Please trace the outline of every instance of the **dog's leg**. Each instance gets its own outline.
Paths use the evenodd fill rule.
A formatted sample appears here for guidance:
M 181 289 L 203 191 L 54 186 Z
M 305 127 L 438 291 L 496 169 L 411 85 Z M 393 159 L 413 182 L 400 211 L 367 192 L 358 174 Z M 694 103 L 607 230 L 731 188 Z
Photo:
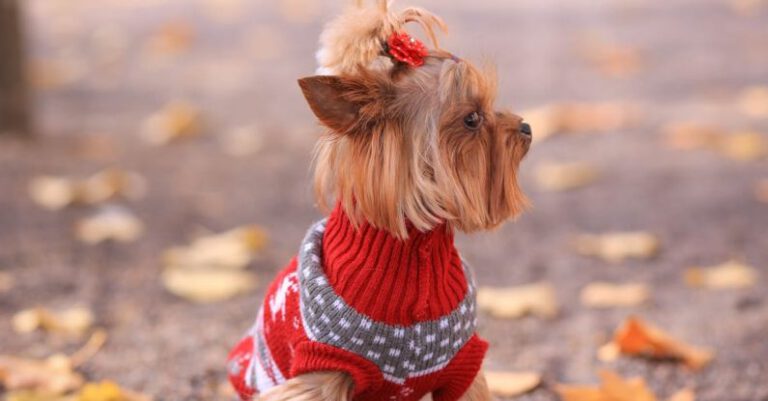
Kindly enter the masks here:
M 304 374 L 291 379 L 280 385 L 256 397 L 255 401 L 350 401 L 353 387 L 353 382 L 349 375 L 339 372 L 320 372 L 318 373 Z
M 484 374 L 481 372 L 479 372 L 465 394 L 461 397 L 460 401 L 490 401 L 493 399 L 489 390 Z

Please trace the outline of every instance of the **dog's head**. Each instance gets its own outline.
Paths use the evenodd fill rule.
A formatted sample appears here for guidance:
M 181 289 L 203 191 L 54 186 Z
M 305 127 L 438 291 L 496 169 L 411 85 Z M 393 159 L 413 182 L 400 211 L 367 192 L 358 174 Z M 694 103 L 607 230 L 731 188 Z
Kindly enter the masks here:
M 390 12 L 387 1 L 381 0 L 375 10 L 358 6 L 331 23 L 322 36 L 323 47 L 318 54 L 323 75 L 301 79 L 299 83 L 313 112 L 328 130 L 318 142 L 315 158 L 316 189 L 322 206 L 332 198 L 338 199 L 353 222 L 366 221 L 401 238 L 407 236 L 407 223 L 424 232 L 443 222 L 463 231 L 490 229 L 519 214 L 528 203 L 517 182 L 517 170 L 530 145 L 531 129 L 517 115 L 495 109 L 496 79 L 493 70 L 481 69 L 438 48 L 433 27 L 445 28 L 441 20 L 422 9 L 409 8 L 398 14 Z M 429 50 L 405 33 L 403 26 L 410 21 L 420 23 L 432 40 L 435 49 Z

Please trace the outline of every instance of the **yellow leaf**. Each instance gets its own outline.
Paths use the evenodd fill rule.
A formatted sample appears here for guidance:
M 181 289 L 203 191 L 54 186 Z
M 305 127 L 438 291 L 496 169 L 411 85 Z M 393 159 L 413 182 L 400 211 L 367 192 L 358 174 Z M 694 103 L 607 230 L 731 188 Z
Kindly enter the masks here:
M 32 179 L 29 185 L 29 194 L 33 201 L 44 208 L 51 210 L 59 210 L 75 203 L 94 204 L 103 202 L 119 196 L 135 199 L 143 196 L 146 185 L 143 178 L 137 174 L 116 169 L 106 169 L 82 180 L 63 177 L 49 176 L 39 176 Z
M 750 266 L 732 260 L 719 265 L 707 268 L 697 267 L 690 268 L 685 271 L 684 276 L 685 281 L 689 286 L 716 289 L 724 289 L 745 288 L 753 286 L 757 279 L 758 274 L 756 269 Z
M 668 401 L 695 401 L 695 394 L 693 390 L 689 388 L 687 388 L 678 391 L 668 398 Z
M 663 129 L 665 145 L 671 149 L 688 150 L 709 149 L 717 147 L 723 134 L 722 129 L 718 127 L 694 122 L 676 122 L 666 125 Z
M 144 122 L 142 129 L 142 134 L 145 140 L 151 144 L 156 145 L 164 145 L 176 140 L 194 136 L 200 133 L 202 124 L 199 110 L 188 103 L 177 101 L 168 104 L 161 110 L 148 117 Z
M 163 283 L 167 290 L 176 295 L 191 301 L 202 303 L 210 303 L 225 300 L 251 290 L 256 287 L 256 278 L 252 273 L 235 270 L 224 269 L 214 270 L 209 269 L 203 270 L 167 268 L 162 275 Z
M 596 387 L 590 386 L 561 385 L 557 386 L 556 391 L 564 401 L 656 401 L 656 397 L 650 390 L 642 378 L 624 379 L 615 373 L 604 370 L 599 373 L 601 380 L 601 385 Z
M 768 117 L 768 86 L 754 86 L 743 89 L 738 102 L 740 108 L 743 113 L 749 116 L 759 118 L 764 118 Z M 765 2 L 763 3 L 768 5 L 768 2 L 761 0 L 757 0 Z
M 731 133 L 723 137 L 717 149 L 720 153 L 729 158 L 740 161 L 752 161 L 764 158 L 768 153 L 768 145 L 762 134 L 751 131 L 740 131 Z
M 624 355 L 641 356 L 656 359 L 673 359 L 680 360 L 692 369 L 699 369 L 705 366 L 713 359 L 714 353 L 710 350 L 689 345 L 672 337 L 658 328 L 636 317 L 630 317 L 615 332 L 613 341 Z
M 77 307 L 55 312 L 43 308 L 35 308 L 23 310 L 15 314 L 12 320 L 14 330 L 19 333 L 28 333 L 40 329 L 50 332 L 68 335 L 82 335 L 89 329 L 93 323 L 94 318 L 92 313 L 89 309 L 81 307 Z
M 77 195 L 75 183 L 71 180 L 66 178 L 49 176 L 39 176 L 32 179 L 29 185 L 29 193 L 32 200 L 40 206 L 50 210 L 59 210 L 69 205 L 76 200 Z
M 558 306 L 554 290 L 551 284 L 545 282 L 514 287 L 499 288 L 481 287 L 478 292 L 477 303 L 479 308 L 498 318 L 519 318 L 529 314 L 545 317 L 554 317 L 558 311 Z
M 73 370 L 68 358 L 62 355 L 55 355 L 45 360 L 26 359 L 9 356 L 0 355 L 0 382 L 7 391 L 21 390 L 36 391 L 57 395 L 63 394 L 76 389 L 82 385 L 84 379 Z
M 638 283 L 618 284 L 599 282 L 595 282 L 588 285 L 583 288 L 580 295 L 581 303 L 586 306 L 596 308 L 625 307 L 637 306 L 647 302 L 650 296 L 650 291 L 646 284 Z
M 559 134 L 609 133 L 629 128 L 636 124 L 639 119 L 640 111 L 634 106 L 620 103 L 611 102 L 607 103 L 571 103 L 553 104 L 522 111 L 520 115 L 534 128 L 534 142 Z
M 586 234 L 582 234 L 576 237 L 573 244 L 576 252 L 582 255 L 596 257 L 612 263 L 617 263 L 629 258 L 646 259 L 653 257 L 658 253 L 660 246 L 660 242 L 656 236 L 647 232 L 639 231 L 637 232 L 620 232 L 608 233 L 600 235 Z
M 267 234 L 262 228 L 255 226 L 246 226 L 218 234 L 198 238 L 186 247 L 177 247 L 167 250 L 164 256 L 164 263 L 168 266 L 184 268 L 228 268 L 241 269 L 246 267 L 252 260 L 256 252 L 264 248 L 267 240 Z
M 142 222 L 129 211 L 125 208 L 113 206 L 103 208 L 93 215 L 79 221 L 76 226 L 76 237 L 83 242 L 90 244 L 96 244 L 110 240 L 118 242 L 132 242 L 138 239 L 142 234 L 144 230 L 144 226 Z
M 564 191 L 579 188 L 590 184 L 596 180 L 598 176 L 598 172 L 592 165 L 585 163 L 576 162 L 572 163 L 561 163 L 563 164 L 549 163 L 540 165 L 536 171 L 536 179 L 538 184 L 542 189 L 550 191 Z
M 148 401 L 151 399 L 144 395 L 127 390 L 122 388 L 117 384 L 109 380 L 105 380 L 97 383 L 87 383 L 80 391 L 74 401 Z
M 486 371 L 485 375 L 488 386 L 492 394 L 503 397 L 513 397 L 527 393 L 539 386 L 541 382 L 541 374 L 533 372 L 512 372 Z

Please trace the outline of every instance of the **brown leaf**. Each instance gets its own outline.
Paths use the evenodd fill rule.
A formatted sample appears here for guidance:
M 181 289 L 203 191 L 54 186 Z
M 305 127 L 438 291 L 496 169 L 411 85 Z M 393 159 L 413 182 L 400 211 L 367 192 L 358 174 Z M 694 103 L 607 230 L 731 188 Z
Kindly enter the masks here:
M 23 390 L 36 391 L 57 395 L 61 395 L 78 388 L 83 384 L 83 377 L 73 371 L 70 361 L 66 356 L 56 355 L 44 360 L 27 359 L 0 355 L 0 382 L 7 391 Z
M 163 283 L 166 289 L 173 294 L 188 300 L 201 303 L 210 303 L 225 300 L 249 291 L 256 287 L 256 277 L 252 273 L 236 270 L 220 270 L 203 269 L 199 270 L 189 269 L 178 269 L 170 268 L 165 270 L 162 276 Z
M 616 284 L 601 282 L 594 282 L 584 287 L 581 292 L 580 298 L 583 305 L 595 308 L 630 307 L 640 305 L 647 302 L 650 297 L 650 290 L 645 284 L 639 283 Z
M 660 242 L 656 236 L 647 232 L 639 231 L 637 232 L 620 232 L 608 233 L 600 235 L 586 234 L 582 234 L 576 237 L 573 243 L 576 252 L 582 255 L 596 257 L 612 263 L 617 263 L 629 258 L 646 259 L 653 257 L 659 252 L 660 246 Z
M 520 115 L 533 127 L 534 135 L 534 142 L 559 134 L 610 133 L 633 127 L 639 119 L 640 112 L 637 107 L 631 105 L 613 102 L 607 103 L 567 103 L 547 105 L 537 108 L 522 111 Z
M 28 333 L 40 329 L 54 333 L 69 335 L 81 335 L 88 331 L 93 323 L 94 319 L 93 313 L 89 309 L 82 307 L 76 307 L 59 311 L 51 311 L 45 308 L 39 307 L 38 308 L 26 309 L 19 312 L 14 315 L 12 321 L 12 326 L 17 333 Z
M 732 260 L 719 265 L 707 268 L 699 267 L 695 267 L 687 269 L 684 274 L 684 280 L 689 286 L 713 289 L 730 289 L 745 288 L 753 286 L 757 280 L 758 274 L 757 270 L 752 267 L 736 261 Z
M 491 371 L 486 371 L 484 374 L 491 393 L 501 397 L 515 397 L 529 392 L 533 390 L 541 384 L 541 374 L 534 372 L 513 372 Z
M 590 164 L 579 162 L 571 163 L 549 163 L 540 165 L 536 171 L 536 179 L 538 184 L 543 190 L 552 191 L 563 191 L 575 189 L 585 186 L 594 182 L 599 176 L 597 169 Z
M 548 282 L 539 283 L 513 287 L 500 288 L 482 287 L 478 290 L 477 303 L 479 308 L 498 318 L 519 318 L 529 314 L 545 317 L 554 317 L 558 311 L 558 305 L 554 289 Z
M 142 129 L 142 135 L 147 142 L 154 145 L 164 145 L 173 141 L 198 135 L 201 131 L 202 123 L 201 115 L 198 109 L 188 103 L 179 101 L 174 101 L 165 106 L 163 109 L 151 115 L 144 121 Z
M 144 230 L 144 224 L 128 210 L 124 208 L 116 206 L 103 207 L 95 214 L 79 221 L 76 226 L 76 235 L 79 240 L 88 244 L 96 244 L 107 241 L 126 242 L 132 242 L 138 239 L 142 234 Z
M 753 86 L 744 89 L 740 95 L 738 103 L 739 107 L 743 113 L 749 116 L 757 118 L 764 118 L 768 117 L 768 86 Z M 764 4 L 768 4 L 768 1 L 763 0 Z
M 764 203 L 768 203 L 768 179 L 763 179 L 758 182 L 755 186 L 755 195 L 756 199 Z
M 654 401 L 658 400 L 648 387 L 642 378 L 637 378 L 625 379 L 613 372 L 605 370 L 599 372 L 601 383 L 598 387 L 590 386 L 560 385 L 555 389 L 563 401 Z
M 624 355 L 641 356 L 656 359 L 671 359 L 680 360 L 692 369 L 699 369 L 705 366 L 713 359 L 714 355 L 711 350 L 692 346 L 675 339 L 660 329 L 636 317 L 630 317 L 615 332 L 613 341 Z

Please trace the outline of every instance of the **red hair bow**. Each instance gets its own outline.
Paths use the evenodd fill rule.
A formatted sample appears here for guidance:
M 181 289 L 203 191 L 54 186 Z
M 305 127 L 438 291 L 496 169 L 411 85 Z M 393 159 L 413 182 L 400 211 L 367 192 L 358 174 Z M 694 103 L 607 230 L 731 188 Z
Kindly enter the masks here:
M 412 37 L 407 32 L 394 32 L 387 41 L 387 53 L 392 56 L 396 60 L 414 67 L 419 67 L 423 65 L 428 54 L 428 50 L 422 42 Z

